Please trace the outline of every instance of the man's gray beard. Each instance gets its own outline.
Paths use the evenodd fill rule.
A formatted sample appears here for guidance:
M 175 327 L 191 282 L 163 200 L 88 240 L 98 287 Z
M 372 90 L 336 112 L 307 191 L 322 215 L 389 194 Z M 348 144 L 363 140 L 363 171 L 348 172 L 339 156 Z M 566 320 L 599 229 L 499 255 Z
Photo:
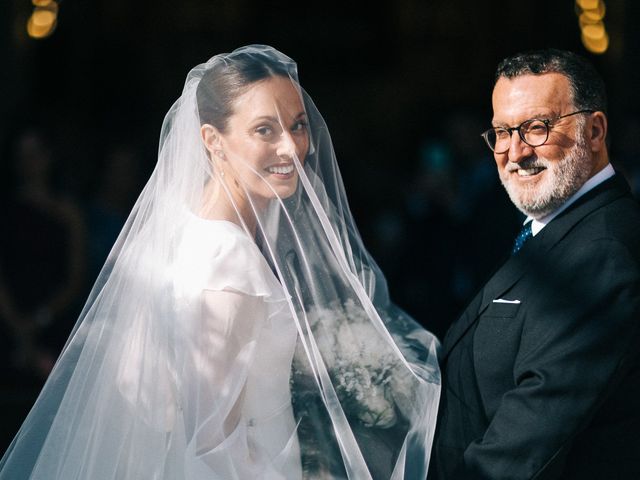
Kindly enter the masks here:
M 547 166 L 547 174 L 553 172 L 552 182 L 546 182 L 535 198 L 529 198 L 529 194 L 522 195 L 522 190 L 528 190 L 527 187 L 516 189 L 512 188 L 501 178 L 502 183 L 515 206 L 526 215 L 536 219 L 545 217 L 560 207 L 575 193 L 579 190 L 589 178 L 591 171 L 591 166 L 587 146 L 586 136 L 582 125 L 577 125 L 578 133 L 575 144 L 567 155 L 550 168 L 548 160 L 543 163 Z M 526 166 L 526 160 L 521 164 Z

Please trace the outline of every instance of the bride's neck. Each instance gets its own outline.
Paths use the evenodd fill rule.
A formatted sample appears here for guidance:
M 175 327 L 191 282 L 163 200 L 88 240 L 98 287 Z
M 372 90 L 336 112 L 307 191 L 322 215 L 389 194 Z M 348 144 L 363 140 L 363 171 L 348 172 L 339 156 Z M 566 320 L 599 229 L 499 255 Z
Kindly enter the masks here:
M 204 218 L 212 220 L 226 220 L 237 224 L 242 227 L 246 227 L 254 238 L 256 234 L 257 222 L 254 210 L 261 211 L 263 207 L 254 203 L 253 207 L 251 202 L 244 193 L 239 191 L 235 192 L 228 188 L 226 188 L 218 181 L 209 181 L 204 189 L 203 198 L 200 210 L 199 215 Z

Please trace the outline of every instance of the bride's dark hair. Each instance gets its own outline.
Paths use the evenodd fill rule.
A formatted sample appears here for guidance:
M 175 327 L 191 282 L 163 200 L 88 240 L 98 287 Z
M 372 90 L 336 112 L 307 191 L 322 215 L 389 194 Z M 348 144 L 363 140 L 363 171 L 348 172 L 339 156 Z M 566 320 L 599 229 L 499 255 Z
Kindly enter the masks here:
M 216 62 L 203 76 L 197 87 L 196 96 L 200 120 L 200 124 L 209 124 L 215 127 L 222 133 L 226 130 L 228 119 L 233 112 L 232 106 L 235 99 L 245 91 L 247 87 L 254 83 L 276 76 L 296 78 L 295 73 L 295 65 L 291 62 L 283 64 L 282 59 L 274 58 L 272 52 L 270 56 L 260 51 L 255 52 L 240 52 L 229 55 L 224 61 Z

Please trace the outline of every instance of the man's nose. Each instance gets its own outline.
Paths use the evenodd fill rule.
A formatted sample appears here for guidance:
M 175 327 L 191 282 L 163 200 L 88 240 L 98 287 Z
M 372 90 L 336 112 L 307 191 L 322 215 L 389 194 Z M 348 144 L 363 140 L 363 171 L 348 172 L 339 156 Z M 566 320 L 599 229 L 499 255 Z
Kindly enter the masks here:
M 529 157 L 533 154 L 533 147 L 524 142 L 520 136 L 517 131 L 513 131 L 510 140 L 510 144 L 509 149 L 507 152 L 509 162 L 517 163 Z

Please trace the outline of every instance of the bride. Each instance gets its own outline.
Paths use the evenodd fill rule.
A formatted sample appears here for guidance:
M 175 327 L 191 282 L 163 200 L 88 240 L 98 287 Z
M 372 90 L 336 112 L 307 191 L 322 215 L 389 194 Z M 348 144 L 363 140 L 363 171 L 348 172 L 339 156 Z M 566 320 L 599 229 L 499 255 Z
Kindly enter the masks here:
M 40 397 L 0 463 L 0 479 L 190 479 L 300 479 L 304 478 L 415 479 L 426 477 L 441 385 L 436 357 L 437 340 L 389 301 L 385 279 L 363 246 L 349 210 L 326 124 L 298 81 L 296 63 L 270 46 L 252 45 L 215 57 L 189 71 L 182 94 L 167 114 L 162 127 L 157 166 L 135 206 Z

